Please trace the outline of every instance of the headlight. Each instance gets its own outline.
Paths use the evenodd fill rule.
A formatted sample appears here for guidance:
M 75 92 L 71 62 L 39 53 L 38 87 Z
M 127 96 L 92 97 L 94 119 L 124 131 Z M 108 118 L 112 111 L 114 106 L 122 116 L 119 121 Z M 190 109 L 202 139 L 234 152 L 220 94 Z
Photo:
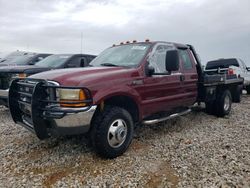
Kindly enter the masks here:
M 26 78 L 27 76 L 28 75 L 24 73 L 20 73 L 18 74 L 12 74 L 12 78 Z
M 86 106 L 86 103 L 81 102 L 87 98 L 85 93 L 84 90 L 80 89 L 58 89 L 58 96 L 60 101 L 60 105 L 63 107 L 81 107 Z

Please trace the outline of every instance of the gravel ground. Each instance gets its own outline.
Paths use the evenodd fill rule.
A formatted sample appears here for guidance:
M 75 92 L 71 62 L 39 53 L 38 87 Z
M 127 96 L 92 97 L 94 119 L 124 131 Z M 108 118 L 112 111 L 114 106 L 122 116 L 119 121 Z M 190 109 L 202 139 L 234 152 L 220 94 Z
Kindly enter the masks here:
M 98 157 L 87 143 L 83 136 L 54 138 L 43 141 L 38 140 L 35 136 L 25 129 L 13 123 L 7 109 L 0 106 L 0 156 L 1 160 L 0 171 L 0 187 L 90 187 L 100 186 L 105 187 L 196 187 L 250 187 L 250 96 L 244 96 L 241 104 L 233 104 L 232 113 L 227 117 L 223 118 L 219 118 L 205 114 L 201 108 L 185 116 L 174 119 L 158 125 L 141 127 L 137 131 L 138 135 L 134 140 L 129 150 L 122 156 L 112 160 L 105 160 Z

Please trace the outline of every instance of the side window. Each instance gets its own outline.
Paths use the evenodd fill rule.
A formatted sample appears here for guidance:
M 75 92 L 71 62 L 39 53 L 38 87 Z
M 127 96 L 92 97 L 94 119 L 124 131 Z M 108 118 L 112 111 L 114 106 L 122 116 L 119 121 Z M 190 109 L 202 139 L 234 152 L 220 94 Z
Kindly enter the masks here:
M 42 56 L 39 56 L 35 57 L 33 60 L 32 58 L 31 64 L 34 64 L 44 59 L 44 57 Z
M 156 73 L 164 73 L 166 72 L 165 63 L 166 53 L 168 50 L 172 50 L 173 48 L 172 46 L 162 45 L 158 45 L 154 53 L 150 59 L 149 64 L 150 66 L 154 67 Z
M 75 57 L 71 59 L 68 63 L 67 67 L 80 67 L 81 65 L 81 57 Z
M 188 52 L 187 50 L 179 50 L 180 58 L 182 62 L 183 66 L 184 71 L 185 70 L 189 70 L 193 68 L 193 65 Z

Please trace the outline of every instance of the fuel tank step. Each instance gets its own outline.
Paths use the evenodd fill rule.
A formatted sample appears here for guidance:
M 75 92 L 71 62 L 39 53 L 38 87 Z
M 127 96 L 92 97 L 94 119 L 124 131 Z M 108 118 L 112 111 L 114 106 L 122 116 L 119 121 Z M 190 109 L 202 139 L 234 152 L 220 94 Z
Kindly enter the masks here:
M 176 113 L 160 118 L 156 119 L 144 120 L 142 123 L 142 124 L 147 125 L 155 124 L 160 122 L 164 121 L 180 116 L 185 115 L 191 112 L 192 111 L 191 109 L 187 109 L 187 110 L 182 111 L 178 113 Z

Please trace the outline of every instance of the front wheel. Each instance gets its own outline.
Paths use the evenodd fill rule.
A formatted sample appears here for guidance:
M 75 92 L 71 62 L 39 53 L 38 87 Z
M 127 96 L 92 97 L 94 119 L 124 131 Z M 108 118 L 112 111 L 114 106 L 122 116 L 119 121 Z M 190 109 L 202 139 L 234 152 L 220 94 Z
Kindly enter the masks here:
M 132 140 L 134 128 L 133 121 L 131 115 L 124 109 L 119 107 L 113 106 L 106 106 L 103 111 L 98 113 L 94 118 L 92 123 L 91 138 L 92 143 L 95 149 L 102 157 L 109 158 L 114 158 L 121 155 L 126 151 L 130 144 Z

